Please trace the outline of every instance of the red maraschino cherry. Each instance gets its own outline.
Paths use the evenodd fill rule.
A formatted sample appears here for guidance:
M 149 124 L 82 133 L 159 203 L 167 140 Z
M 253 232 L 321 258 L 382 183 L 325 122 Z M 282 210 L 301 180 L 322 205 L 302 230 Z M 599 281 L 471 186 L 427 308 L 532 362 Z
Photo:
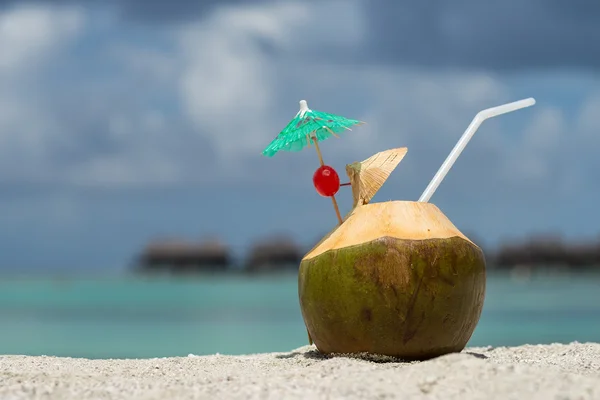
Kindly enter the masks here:
M 331 166 L 323 165 L 314 172 L 313 179 L 313 183 L 317 192 L 324 197 L 331 197 L 335 195 L 338 191 L 340 187 L 340 180 L 339 176 L 335 170 Z

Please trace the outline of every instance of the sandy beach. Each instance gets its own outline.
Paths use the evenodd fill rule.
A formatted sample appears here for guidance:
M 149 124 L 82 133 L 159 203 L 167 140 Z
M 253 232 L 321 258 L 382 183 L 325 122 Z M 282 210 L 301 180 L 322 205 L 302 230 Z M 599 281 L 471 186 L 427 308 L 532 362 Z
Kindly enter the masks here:
M 274 353 L 240 356 L 213 355 L 131 360 L 95 360 L 51 357 L 1 356 L 0 399 L 278 399 L 503 399 L 600 399 L 600 343 L 572 343 L 567 345 L 562 344 L 491 348 L 469 348 L 459 354 L 448 355 L 424 362 L 405 363 L 384 357 L 321 356 L 312 345 L 284 353 Z

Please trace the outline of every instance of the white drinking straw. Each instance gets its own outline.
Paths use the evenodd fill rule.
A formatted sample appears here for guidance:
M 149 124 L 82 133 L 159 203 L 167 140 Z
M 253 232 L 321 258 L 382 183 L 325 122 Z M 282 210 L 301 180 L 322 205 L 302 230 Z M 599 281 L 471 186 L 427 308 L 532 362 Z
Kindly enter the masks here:
M 479 112 L 474 118 L 471 123 L 461 137 L 444 162 L 419 199 L 419 202 L 428 202 L 456 160 L 481 124 L 487 119 L 534 105 L 536 100 L 533 98 L 529 98 L 486 109 Z

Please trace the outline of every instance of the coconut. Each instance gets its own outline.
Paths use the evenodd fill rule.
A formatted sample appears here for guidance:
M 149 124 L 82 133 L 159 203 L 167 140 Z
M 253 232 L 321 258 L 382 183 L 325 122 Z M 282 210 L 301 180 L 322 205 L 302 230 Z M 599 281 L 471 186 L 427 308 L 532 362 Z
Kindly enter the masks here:
M 299 296 L 302 315 L 311 339 L 321 353 L 369 353 L 398 357 L 409 360 L 421 360 L 463 350 L 470 339 L 481 315 L 486 287 L 485 260 L 482 250 L 458 230 L 434 204 L 408 201 L 391 201 L 356 206 L 342 224 L 327 235 L 302 259 L 299 270 Z

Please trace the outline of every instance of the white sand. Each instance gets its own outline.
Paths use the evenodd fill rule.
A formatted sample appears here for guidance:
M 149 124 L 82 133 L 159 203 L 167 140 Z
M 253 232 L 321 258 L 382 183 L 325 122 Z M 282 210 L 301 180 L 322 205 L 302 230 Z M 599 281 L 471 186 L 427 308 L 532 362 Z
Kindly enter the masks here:
M 530 345 L 512 348 L 470 348 L 459 354 L 452 354 L 421 363 L 404 363 L 374 358 L 322 357 L 309 345 L 288 353 L 276 353 L 242 356 L 192 356 L 188 357 L 138 360 L 96 360 L 44 357 L 0 356 L 0 399 L 159 399 L 163 400 L 180 399 L 392 399 L 541 399 L 600 399 L 600 343 L 573 343 L 568 345 Z

